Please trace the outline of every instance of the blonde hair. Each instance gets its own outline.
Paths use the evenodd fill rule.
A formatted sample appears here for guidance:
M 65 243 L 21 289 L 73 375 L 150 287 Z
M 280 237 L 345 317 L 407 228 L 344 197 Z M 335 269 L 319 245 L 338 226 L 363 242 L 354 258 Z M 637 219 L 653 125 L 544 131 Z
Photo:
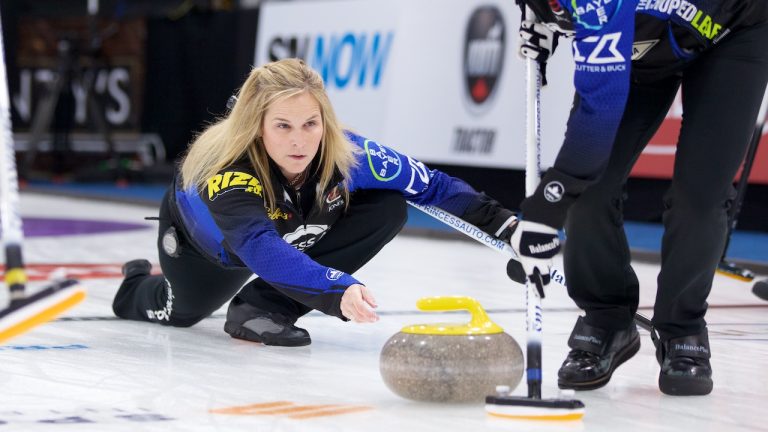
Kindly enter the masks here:
M 320 75 L 300 59 L 283 59 L 253 69 L 237 94 L 237 101 L 227 116 L 206 128 L 192 143 L 182 163 L 181 172 L 184 190 L 194 187 L 200 192 L 204 189 L 209 178 L 215 175 L 247 154 L 255 172 L 262 184 L 265 208 L 274 209 L 276 193 L 271 182 L 271 169 L 268 156 L 262 139 L 265 114 L 273 103 L 306 92 L 318 102 L 322 118 L 323 132 L 319 150 L 319 163 L 316 171 L 310 175 L 319 174 L 320 191 L 325 191 L 337 169 L 346 179 L 356 162 L 355 155 L 360 150 L 347 140 L 327 95 Z M 348 188 L 344 188 L 343 193 L 347 204 L 349 196 Z M 317 193 L 318 202 L 322 201 L 322 193 Z

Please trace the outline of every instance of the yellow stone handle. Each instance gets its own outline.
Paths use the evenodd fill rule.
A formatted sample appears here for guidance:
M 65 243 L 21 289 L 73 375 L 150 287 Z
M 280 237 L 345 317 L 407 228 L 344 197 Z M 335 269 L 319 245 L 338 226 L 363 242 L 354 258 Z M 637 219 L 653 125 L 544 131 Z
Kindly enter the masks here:
M 463 310 L 469 311 L 471 315 L 471 319 L 469 323 L 456 323 L 424 324 L 404 327 L 403 331 L 407 333 L 432 334 L 464 335 L 473 334 L 493 334 L 503 332 L 503 329 L 493 322 L 488 316 L 478 301 L 471 297 L 465 296 L 437 296 L 435 297 L 425 297 L 418 300 L 416 304 L 418 309 L 423 311 L 436 312 Z

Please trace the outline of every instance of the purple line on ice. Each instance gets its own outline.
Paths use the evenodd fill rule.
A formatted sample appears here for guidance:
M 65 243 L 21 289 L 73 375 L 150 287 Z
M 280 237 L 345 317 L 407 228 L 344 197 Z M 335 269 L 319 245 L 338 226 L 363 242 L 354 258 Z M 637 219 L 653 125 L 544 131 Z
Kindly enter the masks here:
M 23 229 L 25 237 L 63 236 L 69 235 L 92 234 L 129 231 L 150 228 L 149 225 L 120 222 L 97 220 L 67 219 L 57 218 L 44 218 L 30 217 L 28 218 L 23 218 Z

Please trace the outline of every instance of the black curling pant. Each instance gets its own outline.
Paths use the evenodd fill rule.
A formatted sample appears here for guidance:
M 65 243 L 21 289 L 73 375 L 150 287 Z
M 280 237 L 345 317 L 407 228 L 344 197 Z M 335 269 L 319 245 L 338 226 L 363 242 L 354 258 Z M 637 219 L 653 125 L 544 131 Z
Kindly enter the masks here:
M 161 244 L 163 234 L 172 225 L 167 193 L 160 210 L 158 249 L 163 275 L 140 275 L 124 281 L 116 297 L 114 305 L 115 312 L 122 318 L 145 321 L 155 321 L 167 325 L 187 327 L 195 324 L 215 311 L 242 289 L 238 296 L 247 302 L 265 311 L 281 313 L 290 319 L 296 319 L 312 309 L 289 297 L 258 278 L 243 285 L 253 274 L 248 268 L 226 269 L 210 261 L 191 246 L 181 230 L 177 229 L 182 249 L 179 257 L 171 257 L 165 253 Z M 397 192 L 381 190 L 362 190 L 352 194 L 347 212 L 339 219 L 319 242 L 304 252 L 319 263 L 352 274 L 376 255 L 401 229 L 407 218 L 405 199 Z
M 591 325 L 612 330 L 625 329 L 630 325 L 638 306 L 638 280 L 630 264 L 630 254 L 623 227 L 622 204 L 624 198 L 624 185 L 634 163 L 659 126 L 673 101 L 678 88 L 682 87 L 683 119 L 675 159 L 673 179 L 664 199 L 662 252 L 653 320 L 663 339 L 700 333 L 705 327 L 706 300 L 727 238 L 727 211 L 735 194 L 732 181 L 745 155 L 768 79 L 768 51 L 764 48 L 768 37 L 768 23 L 735 32 L 687 67 L 681 76 L 646 84 L 633 83 L 607 168 L 600 180 L 588 188 L 569 210 L 566 226 L 567 240 L 564 250 L 565 272 L 569 294 L 586 313 L 586 320 Z

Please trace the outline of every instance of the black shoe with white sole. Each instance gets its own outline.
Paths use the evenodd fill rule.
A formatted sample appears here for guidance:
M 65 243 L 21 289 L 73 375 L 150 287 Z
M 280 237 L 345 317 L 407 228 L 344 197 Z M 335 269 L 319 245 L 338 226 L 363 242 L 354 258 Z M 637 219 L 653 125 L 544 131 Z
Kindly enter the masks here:
M 636 354 L 640 347 L 640 340 L 634 321 L 627 330 L 613 331 L 599 328 L 586 324 L 583 317 L 579 317 L 570 337 L 568 343 L 571 350 L 558 372 L 558 386 L 562 389 L 590 390 L 599 388 L 607 384 L 616 368 Z
M 267 345 L 292 347 L 309 345 L 311 341 L 309 333 L 304 329 L 294 325 L 295 321 L 281 314 L 268 312 L 262 310 L 243 301 L 240 297 L 235 297 L 230 303 L 227 313 L 224 329 L 231 337 L 261 343 Z

